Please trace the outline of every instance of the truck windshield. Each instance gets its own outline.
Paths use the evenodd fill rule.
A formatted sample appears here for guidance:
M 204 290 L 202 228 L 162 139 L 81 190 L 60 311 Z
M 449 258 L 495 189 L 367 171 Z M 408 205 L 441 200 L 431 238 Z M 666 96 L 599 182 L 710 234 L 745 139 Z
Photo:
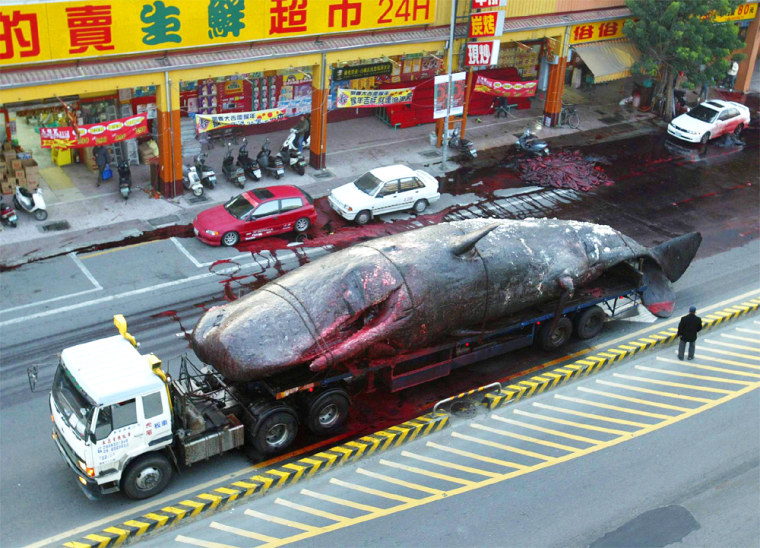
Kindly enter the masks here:
M 84 439 L 90 420 L 92 416 L 93 408 L 87 399 L 81 391 L 71 380 L 68 373 L 63 366 L 59 364 L 54 379 L 52 391 L 53 398 L 59 410 L 62 414 L 66 422 L 80 439 Z

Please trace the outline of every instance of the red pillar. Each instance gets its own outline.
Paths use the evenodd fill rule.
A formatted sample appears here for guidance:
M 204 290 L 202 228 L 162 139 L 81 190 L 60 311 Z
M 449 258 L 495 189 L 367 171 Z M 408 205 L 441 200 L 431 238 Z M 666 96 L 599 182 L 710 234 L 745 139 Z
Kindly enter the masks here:
M 548 85 L 544 110 L 544 125 L 548 127 L 553 127 L 557 125 L 562 105 L 562 96 L 564 89 L 564 85 L 566 69 L 566 59 L 564 56 L 559 58 L 559 62 L 555 65 L 550 66 Z

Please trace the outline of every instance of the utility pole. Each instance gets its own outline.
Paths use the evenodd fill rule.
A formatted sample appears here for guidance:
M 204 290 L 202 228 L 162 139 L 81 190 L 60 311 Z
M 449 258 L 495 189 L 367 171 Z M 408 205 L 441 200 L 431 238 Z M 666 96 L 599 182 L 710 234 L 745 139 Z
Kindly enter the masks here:
M 441 168 L 445 173 L 447 159 L 448 137 L 451 102 L 453 97 L 452 82 L 452 65 L 454 40 L 454 36 L 456 20 L 457 0 L 451 0 L 452 7 L 451 16 L 448 50 L 447 74 L 448 78 L 447 90 L 446 111 L 442 140 L 442 161 Z

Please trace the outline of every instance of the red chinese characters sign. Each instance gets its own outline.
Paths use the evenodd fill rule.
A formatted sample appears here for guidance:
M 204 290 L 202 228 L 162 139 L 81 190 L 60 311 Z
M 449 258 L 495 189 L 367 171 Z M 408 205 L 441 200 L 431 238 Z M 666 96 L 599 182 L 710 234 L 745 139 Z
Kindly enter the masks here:
M 619 19 L 615 20 L 580 24 L 571 28 L 569 43 L 573 44 L 621 38 L 623 37 L 623 26 L 626 19 Z
M 503 11 L 497 11 L 493 12 L 482 12 L 470 14 L 470 27 L 469 38 L 500 36 L 503 32 L 504 20 L 505 15 Z
M 504 97 L 530 97 L 535 96 L 538 81 L 536 80 L 514 82 L 510 81 L 502 81 L 490 79 L 482 76 L 477 76 L 475 84 L 474 90 L 482 93 Z
M 137 115 L 102 123 L 79 126 L 79 137 L 76 139 L 76 130 L 72 127 L 62 127 L 40 128 L 41 148 L 82 148 L 109 144 L 135 138 L 147 134 L 147 119 L 145 115 Z
M 500 46 L 500 41 L 490 41 L 488 42 L 474 42 L 466 44 L 466 66 L 487 66 L 497 64 Z
M 482 9 L 489 8 L 502 7 L 506 6 L 506 0 L 472 0 L 472 9 Z

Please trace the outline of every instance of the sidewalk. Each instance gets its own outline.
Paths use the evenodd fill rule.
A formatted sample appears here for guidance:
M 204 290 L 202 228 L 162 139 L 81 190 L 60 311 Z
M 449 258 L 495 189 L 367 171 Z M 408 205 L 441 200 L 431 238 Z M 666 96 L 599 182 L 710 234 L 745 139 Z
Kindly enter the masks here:
M 188 193 L 172 199 L 152 198 L 147 165 L 132 166 L 133 191 L 127 202 L 118 194 L 118 174 L 97 188 L 97 176 L 81 164 L 58 168 L 51 163 L 49 151 L 38 148 L 38 136 L 22 137 L 22 141 L 38 161 L 43 180 L 42 186 L 49 213 L 47 221 L 39 222 L 23 211 L 17 211 L 19 222 L 17 229 L 5 227 L 0 233 L 0 267 L 9 267 L 93 246 L 140 236 L 160 228 L 176 225 L 188 225 L 200 211 L 227 200 L 241 191 L 221 176 L 221 165 L 227 147 L 216 146 L 208 152 L 208 162 L 217 172 L 219 182 L 215 190 L 206 189 L 202 202 Z M 441 169 L 441 150 L 431 145 L 429 135 L 434 129 L 433 123 L 395 131 L 374 116 L 327 125 L 328 150 L 326 160 L 327 170 L 319 171 L 308 166 L 305 176 L 299 176 L 290 169 L 279 181 L 265 175 L 260 182 L 246 184 L 246 189 L 277 184 L 297 184 L 316 198 L 326 196 L 331 189 L 350 181 L 362 173 L 375 167 L 399 163 L 407 164 L 416 169 L 424 169 L 439 177 L 458 168 L 457 158 L 449 151 L 446 169 Z M 595 142 L 599 142 L 601 128 L 612 135 L 627 134 L 642 126 L 651 131 L 652 115 L 618 103 L 633 89 L 629 78 L 580 92 L 568 87 L 564 102 L 577 104 L 581 120 L 580 129 L 560 128 L 539 128 L 538 133 L 544 139 L 593 130 Z M 474 166 L 488 166 L 493 162 L 492 154 L 481 154 L 489 149 L 495 152 L 514 143 L 525 128 L 537 129 L 537 121 L 542 114 L 544 101 L 536 97 L 530 110 L 513 111 L 508 118 L 497 118 L 492 115 L 468 118 L 466 137 L 474 141 L 479 153 Z M 190 136 L 183 146 L 183 164 L 190 165 L 199 144 Z M 268 134 L 273 152 L 277 151 L 287 136 L 287 130 Z M 249 136 L 248 149 L 252 156 L 257 155 L 265 136 Z M 240 145 L 233 144 L 235 158 Z

